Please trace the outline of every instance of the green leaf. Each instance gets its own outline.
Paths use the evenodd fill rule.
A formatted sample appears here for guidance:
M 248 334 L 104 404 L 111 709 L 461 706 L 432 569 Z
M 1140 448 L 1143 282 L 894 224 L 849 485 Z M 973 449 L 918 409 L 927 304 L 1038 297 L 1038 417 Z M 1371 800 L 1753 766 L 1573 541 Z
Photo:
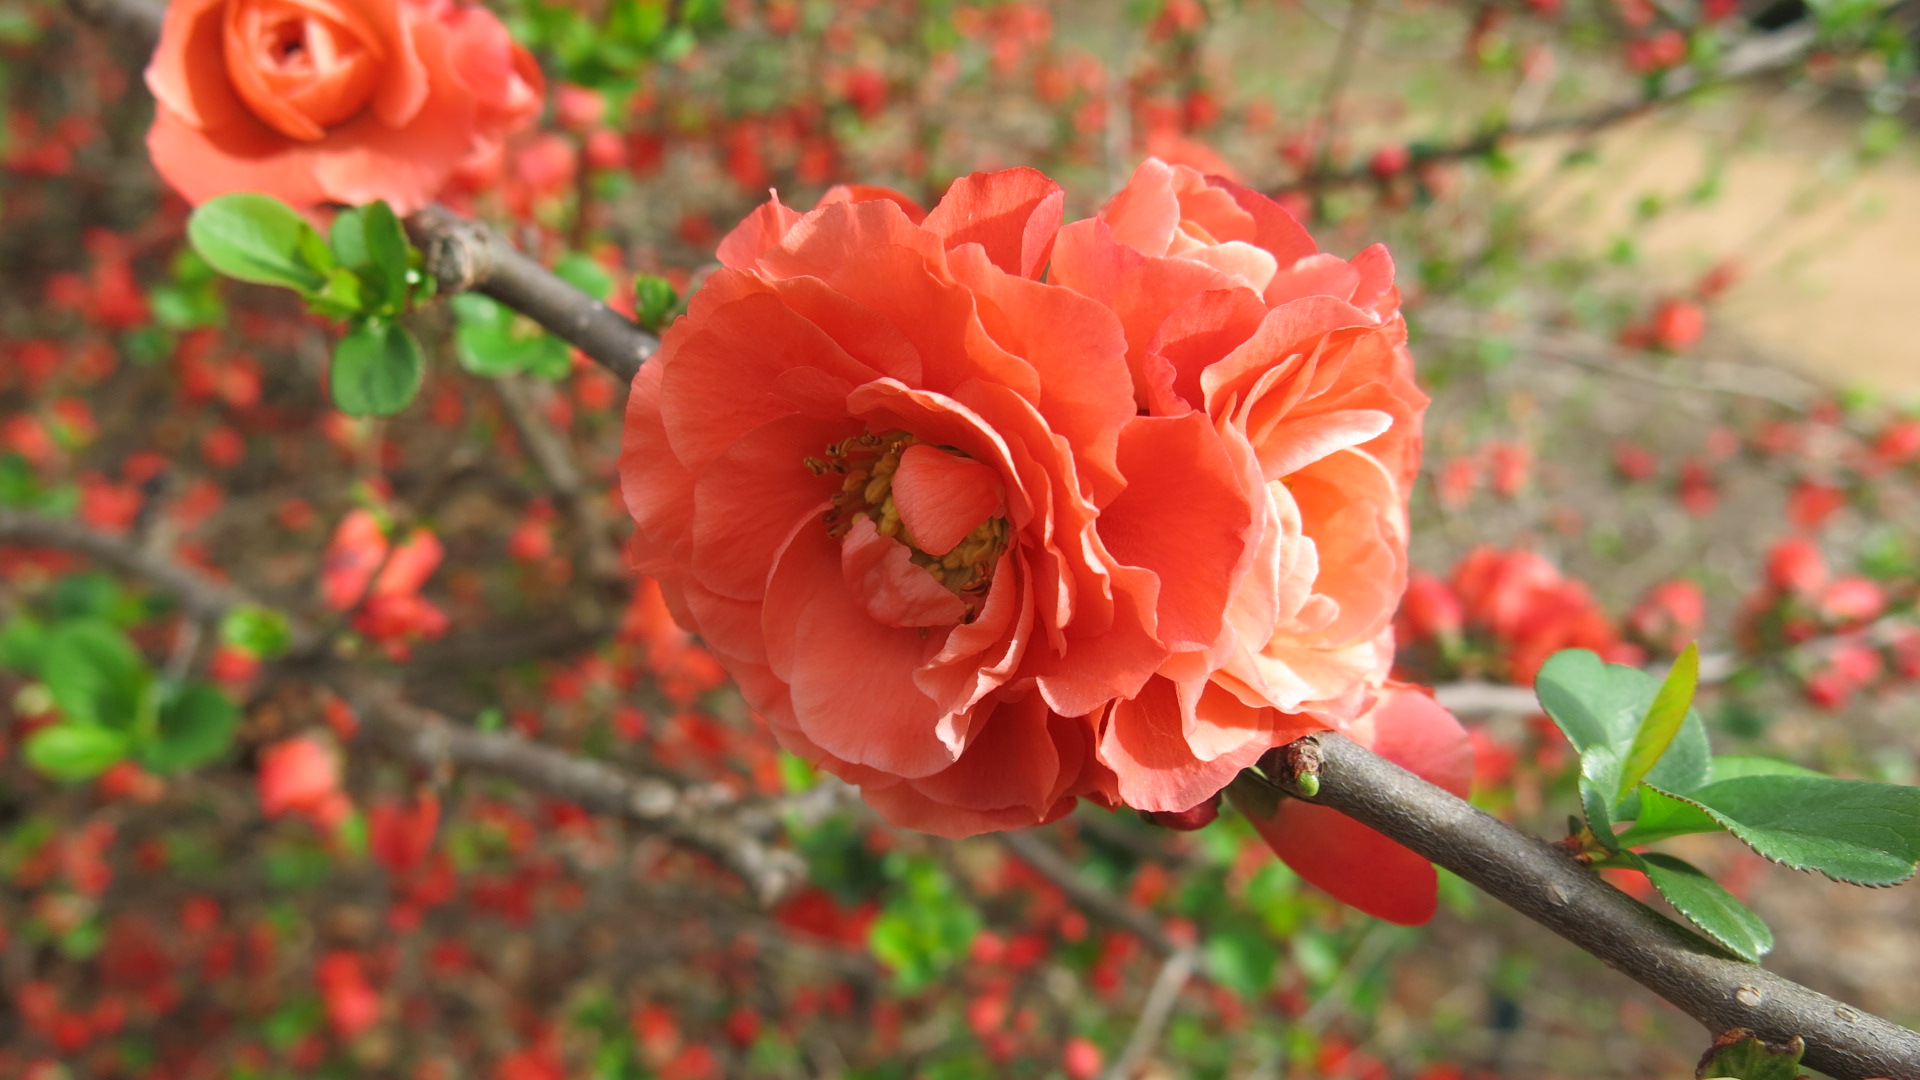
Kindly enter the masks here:
M 1756 963 L 1774 946 L 1771 931 L 1757 915 L 1696 867 L 1682 860 L 1663 854 L 1653 853 L 1633 857 L 1663 898 L 1705 934 L 1745 960 Z
M 1691 642 L 1676 660 L 1636 730 L 1621 766 L 1620 782 L 1614 801 L 1616 808 L 1626 801 L 1661 758 L 1677 736 L 1691 707 L 1698 680 L 1698 645 Z
M 562 257 L 555 266 L 554 272 L 557 276 L 597 299 L 604 300 L 612 288 L 612 278 L 600 264 L 589 256 L 576 252 Z
M 563 377 L 571 371 L 570 351 L 566 343 L 550 335 L 529 320 L 519 317 L 511 310 L 485 297 L 467 293 L 454 297 L 452 303 L 459 324 L 456 336 L 456 353 L 464 369 L 475 375 L 492 378 L 524 373 L 550 379 Z
M 335 267 L 328 272 L 324 288 L 306 295 L 309 310 L 330 319 L 347 319 L 367 313 L 366 289 L 359 275 L 345 267 Z
M 30 675 L 38 675 L 50 635 L 46 624 L 28 614 L 17 615 L 0 628 L 0 667 Z
M 71 781 L 88 779 L 98 775 L 126 757 L 131 745 L 131 738 L 123 732 L 86 724 L 68 722 L 42 728 L 26 739 L 23 750 L 27 763 L 37 771 L 54 779 Z
M 1817 871 L 1839 881 L 1872 886 L 1896 885 L 1912 876 L 1920 859 L 1920 788 L 1800 775 L 1747 775 L 1716 782 L 1680 797 L 1701 809 L 1762 856 L 1795 869 Z
M 410 246 L 403 227 L 398 217 L 385 201 L 377 201 L 363 208 L 367 243 L 373 266 L 379 270 L 384 291 L 383 302 L 396 314 L 405 309 L 408 293 L 407 275 L 410 259 Z
M 111 575 L 99 571 L 65 576 L 56 584 L 48 601 L 49 612 L 59 620 L 94 619 L 122 626 L 130 626 L 147 618 L 147 613 L 140 602 L 125 591 Z
M 1231 990 L 1244 1000 L 1258 1000 L 1271 986 L 1281 958 L 1272 938 L 1258 927 L 1236 922 L 1229 922 L 1211 929 L 1202 945 L 1201 964 L 1208 978 Z
M 216 688 L 205 684 L 190 684 L 162 703 L 159 712 L 157 738 L 142 747 L 140 756 L 145 767 L 157 772 L 174 772 L 194 768 L 217 759 L 231 747 L 239 724 L 239 711 L 235 704 Z
M 811 764 L 804 759 L 782 750 L 777 757 L 777 766 L 784 790 L 793 793 L 805 791 L 816 785 L 819 774 Z
M 219 634 L 222 642 L 239 649 L 258 659 L 272 659 L 284 653 L 290 647 L 291 633 L 286 616 L 279 612 L 257 607 L 241 607 L 231 611 L 222 621 Z
M 399 219 L 384 201 L 375 202 L 341 211 L 335 219 L 329 236 L 333 252 L 343 264 L 354 268 L 367 285 L 364 314 L 400 314 L 407 308 L 409 290 L 408 275 L 411 249 Z
M 332 255 L 315 229 L 297 212 L 276 198 L 256 193 L 236 193 L 218 197 L 199 206 L 189 218 L 187 230 L 192 246 L 206 262 L 227 276 L 260 284 L 284 286 L 306 294 L 322 288 L 333 265 Z
M 1707 812 L 1688 801 L 1643 784 L 1640 789 L 1639 812 L 1633 826 L 1616 837 L 1616 843 L 1623 848 L 1636 847 L 1680 835 L 1725 831 L 1724 827 Z
M 1824 775 L 1814 770 L 1790 763 L 1767 758 L 1732 755 L 1724 755 L 1713 758 L 1710 779 L 1715 782 L 1749 776 L 1774 775 L 1820 777 Z
M 355 325 L 335 348 L 330 383 L 335 405 L 352 416 L 388 416 L 401 411 L 414 399 L 423 383 L 425 360 L 418 342 L 406 328 L 389 321 L 369 319 Z
M 1565 650 L 1550 658 L 1537 676 L 1536 689 L 1541 704 L 1581 755 L 1581 793 L 1589 827 L 1603 843 L 1612 843 L 1614 813 L 1626 761 L 1642 723 L 1659 693 L 1661 682 L 1634 667 L 1604 663 L 1596 654 L 1585 650 Z M 1705 728 L 1697 710 L 1689 709 L 1664 753 L 1646 774 L 1646 781 L 1667 791 L 1690 791 L 1708 781 L 1711 755 Z M 1631 795 L 1617 806 L 1621 819 L 1638 815 L 1637 795 Z
M 889 858 L 889 873 L 901 886 L 889 899 L 869 930 L 869 945 L 876 958 L 888 966 L 901 989 L 911 992 L 926 988 L 965 958 L 981 923 L 979 913 L 958 892 L 948 874 L 929 858 Z
M 151 674 L 127 637 L 107 623 L 94 620 L 76 620 L 60 624 L 50 636 L 41 659 L 41 676 L 65 718 L 84 724 L 130 729 L 138 719 L 142 697 Z
M 1725 1078 L 1729 1080 L 1805 1080 L 1799 1066 L 1804 1050 L 1804 1041 L 1797 1035 L 1786 1045 L 1764 1043 L 1744 1029 L 1735 1029 L 1720 1035 L 1698 1064 L 1695 1076 L 1701 1078 Z
M 364 218 L 360 207 L 349 207 L 341 210 L 336 214 L 330 226 L 328 237 L 329 243 L 336 258 L 343 266 L 358 267 L 370 265 L 372 261 L 369 251 Z

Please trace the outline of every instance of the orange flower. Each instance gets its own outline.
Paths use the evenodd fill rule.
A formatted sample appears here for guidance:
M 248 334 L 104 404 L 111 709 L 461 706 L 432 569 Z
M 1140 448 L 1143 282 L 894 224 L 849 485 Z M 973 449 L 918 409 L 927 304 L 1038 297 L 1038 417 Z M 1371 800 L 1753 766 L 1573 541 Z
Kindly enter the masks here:
M 237 190 L 268 193 L 298 207 L 385 199 L 402 215 L 426 205 L 461 164 L 496 151 L 505 136 L 537 115 L 544 84 L 536 65 L 490 12 L 447 0 L 175 0 L 167 11 L 160 42 L 145 76 L 158 104 L 148 146 L 157 171 L 194 204 Z
M 1037 278 L 1053 252 L 1063 193 L 1037 171 L 1018 169 L 960 179 L 930 213 L 884 189 L 837 189 L 804 216 L 771 200 L 722 241 L 716 271 L 632 385 L 621 466 L 639 570 L 657 577 L 674 616 L 720 658 L 787 747 L 863 788 L 869 802 L 893 823 L 951 836 L 1033 824 L 1064 814 L 1082 794 L 1111 803 L 1119 789 L 1097 729 L 1111 701 L 1136 695 L 1171 657 L 1218 651 L 1257 520 L 1243 472 L 1206 414 L 1140 416 L 1132 393 L 1125 326 L 1108 306 Z
M 1425 397 L 1415 385 L 1388 254 L 1377 245 L 1349 261 L 1318 252 L 1305 230 L 1275 202 L 1225 179 L 1149 159 L 1097 217 L 1063 227 L 1053 250 L 1050 279 L 1109 305 L 1125 327 L 1130 371 L 1138 407 L 1153 417 L 1204 417 L 1216 429 L 1260 511 L 1256 540 L 1229 607 L 1229 632 L 1214 650 L 1173 655 L 1141 693 L 1114 704 L 1099 750 L 1118 775 L 1118 796 L 1129 805 L 1152 811 L 1185 811 L 1213 794 L 1268 749 L 1314 730 L 1349 727 L 1368 705 L 1392 663 L 1391 619 L 1406 583 L 1406 498 L 1418 466 Z

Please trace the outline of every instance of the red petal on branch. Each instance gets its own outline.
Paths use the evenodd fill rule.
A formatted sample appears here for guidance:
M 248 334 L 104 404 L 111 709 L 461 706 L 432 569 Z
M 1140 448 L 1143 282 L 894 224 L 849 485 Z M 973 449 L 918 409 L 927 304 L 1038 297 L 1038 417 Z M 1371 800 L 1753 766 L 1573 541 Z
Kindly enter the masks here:
M 1429 862 L 1403 846 L 1333 810 L 1294 799 L 1282 799 L 1270 815 L 1248 814 L 1259 834 L 1291 869 L 1339 900 L 1379 918 L 1406 926 L 1428 922 L 1437 905 L 1437 873 Z M 1359 743 L 1458 796 L 1466 797 L 1472 777 L 1472 746 L 1459 722 L 1427 694 L 1411 687 L 1388 688 L 1372 712 L 1349 734 Z

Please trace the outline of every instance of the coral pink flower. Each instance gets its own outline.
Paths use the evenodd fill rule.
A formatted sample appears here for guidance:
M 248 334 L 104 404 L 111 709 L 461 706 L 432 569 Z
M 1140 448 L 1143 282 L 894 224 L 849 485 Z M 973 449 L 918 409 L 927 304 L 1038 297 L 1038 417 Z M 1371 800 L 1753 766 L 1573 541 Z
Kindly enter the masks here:
M 1077 796 L 1124 799 L 1147 762 L 1113 754 L 1098 727 L 1113 699 L 1136 697 L 1171 658 L 1220 652 L 1228 608 L 1258 525 L 1245 477 L 1253 456 L 1228 449 L 1207 414 L 1138 415 L 1124 312 L 1038 278 L 1056 249 L 1063 192 L 1035 170 L 1018 169 L 962 178 L 930 212 L 889 191 L 839 188 L 804 216 L 771 200 L 719 244 L 719 269 L 632 384 L 621 466 L 638 570 L 656 577 L 673 615 L 723 661 L 787 747 L 857 785 L 890 822 L 950 836 L 1034 824 L 1067 812 Z
M 336 1035 L 344 1039 L 353 1039 L 379 1021 L 380 1001 L 378 994 L 369 982 L 360 955 L 344 950 L 331 950 L 323 956 L 316 968 L 316 981 L 320 991 L 329 1025 Z
M 269 745 L 261 753 L 257 785 L 262 811 L 270 817 L 294 814 L 305 816 L 323 827 L 331 827 L 339 823 L 351 809 L 339 787 L 339 763 L 335 755 L 316 738 L 297 736 Z
M 1227 609 L 1230 634 L 1213 650 L 1176 654 L 1141 692 L 1114 703 L 1100 744 L 1125 804 L 1151 811 L 1182 811 L 1209 797 L 1268 749 L 1309 732 L 1354 722 L 1386 675 L 1394 652 L 1391 621 L 1406 581 L 1406 497 L 1418 466 L 1424 396 L 1415 385 L 1387 252 L 1375 246 L 1350 262 L 1318 251 L 1310 237 L 1279 205 L 1226 179 L 1149 159 L 1098 215 L 1060 230 L 1049 278 L 1110 306 L 1124 327 L 1136 405 L 1151 417 L 1205 417 L 1232 456 L 1260 514 L 1251 559 Z
M 533 120 L 540 108 L 544 82 L 536 65 L 491 12 L 450 0 L 177 0 L 168 7 L 160 42 L 145 77 L 158 105 L 148 144 L 156 170 L 195 205 L 230 191 L 267 193 L 299 207 L 386 199 L 402 215 L 426 205 L 461 165 L 496 151 L 507 134 Z
M 388 647 L 390 652 L 404 654 L 408 641 L 437 638 L 445 632 L 449 623 L 440 609 L 417 594 L 442 560 L 445 548 L 431 532 L 417 528 L 389 555 L 391 545 L 377 516 L 362 507 L 342 518 L 331 539 L 320 572 L 321 593 L 327 606 L 337 611 L 354 611 L 353 628 Z

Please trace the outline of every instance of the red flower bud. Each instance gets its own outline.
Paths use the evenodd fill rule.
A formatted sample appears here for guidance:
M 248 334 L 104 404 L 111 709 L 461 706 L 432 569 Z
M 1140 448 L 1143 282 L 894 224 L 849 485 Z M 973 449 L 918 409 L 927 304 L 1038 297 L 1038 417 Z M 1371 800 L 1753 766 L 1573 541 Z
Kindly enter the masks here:
M 1826 583 L 1828 572 L 1824 559 L 1818 547 L 1809 540 L 1796 537 L 1782 540 L 1774 545 L 1767 558 L 1766 577 L 1771 587 L 1777 592 L 1808 596 L 1814 594 Z

